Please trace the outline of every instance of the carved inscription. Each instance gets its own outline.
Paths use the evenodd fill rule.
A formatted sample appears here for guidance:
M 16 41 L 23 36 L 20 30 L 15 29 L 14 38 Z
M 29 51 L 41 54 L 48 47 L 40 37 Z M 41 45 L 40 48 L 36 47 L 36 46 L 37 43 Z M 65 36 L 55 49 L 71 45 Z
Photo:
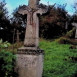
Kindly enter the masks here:
M 37 61 L 37 57 L 35 56 L 27 55 L 29 56 L 19 55 L 18 58 L 18 64 L 21 68 L 28 68 L 29 67 L 30 68 L 34 66 L 36 66 Z M 20 66 L 20 65 L 21 65 L 22 66 Z

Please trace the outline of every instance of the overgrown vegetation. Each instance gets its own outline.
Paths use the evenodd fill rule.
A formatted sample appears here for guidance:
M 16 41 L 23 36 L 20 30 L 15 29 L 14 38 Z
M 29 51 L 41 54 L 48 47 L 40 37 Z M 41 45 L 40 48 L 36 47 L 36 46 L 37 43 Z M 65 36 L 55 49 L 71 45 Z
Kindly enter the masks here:
M 3 51 L 5 50 L 1 51 L 0 52 L 0 77 L 16 77 L 18 75 L 14 72 L 15 62 L 15 58 L 16 60 L 15 54 L 14 56 L 11 52 L 7 51 Z
M 76 77 L 77 75 L 77 68 L 76 70 L 77 66 L 77 49 L 70 49 L 70 46 L 72 45 L 68 44 L 59 44 L 57 40 L 59 39 L 53 41 L 49 41 L 41 39 L 40 44 L 40 48 L 44 49 L 45 52 L 44 57 L 44 68 L 43 77 Z M 10 52 L 3 50 L 4 51 L 0 51 L 0 63 L 1 61 L 0 66 L 0 77 L 16 77 L 17 75 L 14 71 L 15 64 L 13 63 L 15 63 L 15 59 L 16 59 L 15 55 L 14 55 Z M 22 46 L 22 45 L 20 42 L 21 45 L 15 44 L 15 46 L 20 47 L 18 46 Z
M 75 30 L 76 32 L 75 26 L 73 29 L 69 31 L 63 36 L 56 40 L 58 43 L 63 44 L 68 44 L 77 45 L 77 40 L 73 39 L 75 38 Z
M 10 43 L 6 41 L 7 42 L 3 42 L 2 38 L 0 41 L 0 48 L 8 48 L 8 47 L 12 45 Z
M 56 40 L 52 42 L 50 41 L 43 40 L 40 42 L 40 46 L 43 50 L 44 48 L 45 53 L 44 58 L 44 68 L 43 77 L 77 77 L 77 49 L 70 49 L 70 46 L 72 45 L 66 44 L 59 44 Z
M 17 77 L 17 75 L 14 70 L 15 66 L 15 64 L 16 56 L 12 53 L 14 52 L 10 52 L 14 50 L 10 49 L 11 50 L 7 49 L 12 45 L 10 43 L 6 41 L 7 42 L 3 42 L 1 38 L 0 43 L 0 77 Z

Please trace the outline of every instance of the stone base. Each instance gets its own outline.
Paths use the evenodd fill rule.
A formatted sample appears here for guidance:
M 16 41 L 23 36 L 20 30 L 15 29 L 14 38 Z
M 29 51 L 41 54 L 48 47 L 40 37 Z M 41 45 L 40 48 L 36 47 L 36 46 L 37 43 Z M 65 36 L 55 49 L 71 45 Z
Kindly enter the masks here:
M 30 48 L 32 47 L 28 48 L 24 47 L 23 48 L 19 48 L 18 50 L 16 64 L 16 71 L 18 72 L 19 76 L 20 77 L 42 77 L 43 67 L 43 50 L 42 50 L 35 48 Z

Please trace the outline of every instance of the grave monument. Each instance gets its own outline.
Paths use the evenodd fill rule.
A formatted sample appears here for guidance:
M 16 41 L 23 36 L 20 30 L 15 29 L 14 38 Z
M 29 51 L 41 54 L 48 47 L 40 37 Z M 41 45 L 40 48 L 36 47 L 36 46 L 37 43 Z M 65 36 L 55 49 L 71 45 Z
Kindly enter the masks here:
M 27 15 L 27 23 L 25 36 L 24 43 L 24 47 L 18 49 L 17 55 L 16 66 L 16 71 L 18 72 L 19 76 L 20 77 L 42 77 L 43 67 L 43 49 L 42 51 L 39 47 L 39 19 L 38 15 L 41 15 L 47 12 L 47 8 L 40 8 L 39 5 L 39 1 L 41 0 L 29 0 L 28 6 L 23 9 L 24 8 L 19 9 L 18 12 L 19 13 L 23 15 Z
M 74 25 L 76 29 L 75 35 L 75 39 L 77 39 L 77 23 L 72 23 L 73 27 Z
M 18 44 L 20 40 L 19 36 L 20 34 L 18 29 L 16 34 L 17 36 L 16 41 Z

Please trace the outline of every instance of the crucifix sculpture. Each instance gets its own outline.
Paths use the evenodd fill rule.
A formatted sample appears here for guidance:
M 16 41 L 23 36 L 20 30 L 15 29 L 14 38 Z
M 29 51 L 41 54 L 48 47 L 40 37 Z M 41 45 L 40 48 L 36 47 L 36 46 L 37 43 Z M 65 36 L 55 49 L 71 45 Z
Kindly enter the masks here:
M 17 61 L 17 67 L 16 67 L 18 71 L 19 77 L 42 77 L 43 67 L 43 53 L 44 51 L 37 47 L 39 47 L 39 19 L 38 15 L 42 15 L 42 14 L 47 12 L 47 6 L 46 8 L 42 7 L 44 8 L 41 7 L 40 9 L 39 4 L 39 0 L 29 0 L 29 2 L 28 6 L 23 7 L 25 8 L 21 8 L 18 10 L 18 14 L 19 13 L 23 15 L 27 15 L 27 21 L 26 30 L 24 42 L 24 47 L 19 48 L 17 54 L 17 58 L 16 63 Z
M 25 9 L 21 9 L 18 11 L 20 14 L 25 15 L 26 13 L 27 17 L 27 23 L 25 36 L 24 45 L 26 47 L 34 47 L 38 48 L 39 44 L 39 19 L 38 14 L 42 14 L 47 12 L 47 9 L 45 9 L 39 8 L 39 1 L 41 0 L 29 0 L 29 4 L 28 5 Z
M 35 9 L 33 8 L 37 9 L 39 4 L 39 1 L 41 0 L 29 0 L 29 4 L 28 5 L 29 7 Z

